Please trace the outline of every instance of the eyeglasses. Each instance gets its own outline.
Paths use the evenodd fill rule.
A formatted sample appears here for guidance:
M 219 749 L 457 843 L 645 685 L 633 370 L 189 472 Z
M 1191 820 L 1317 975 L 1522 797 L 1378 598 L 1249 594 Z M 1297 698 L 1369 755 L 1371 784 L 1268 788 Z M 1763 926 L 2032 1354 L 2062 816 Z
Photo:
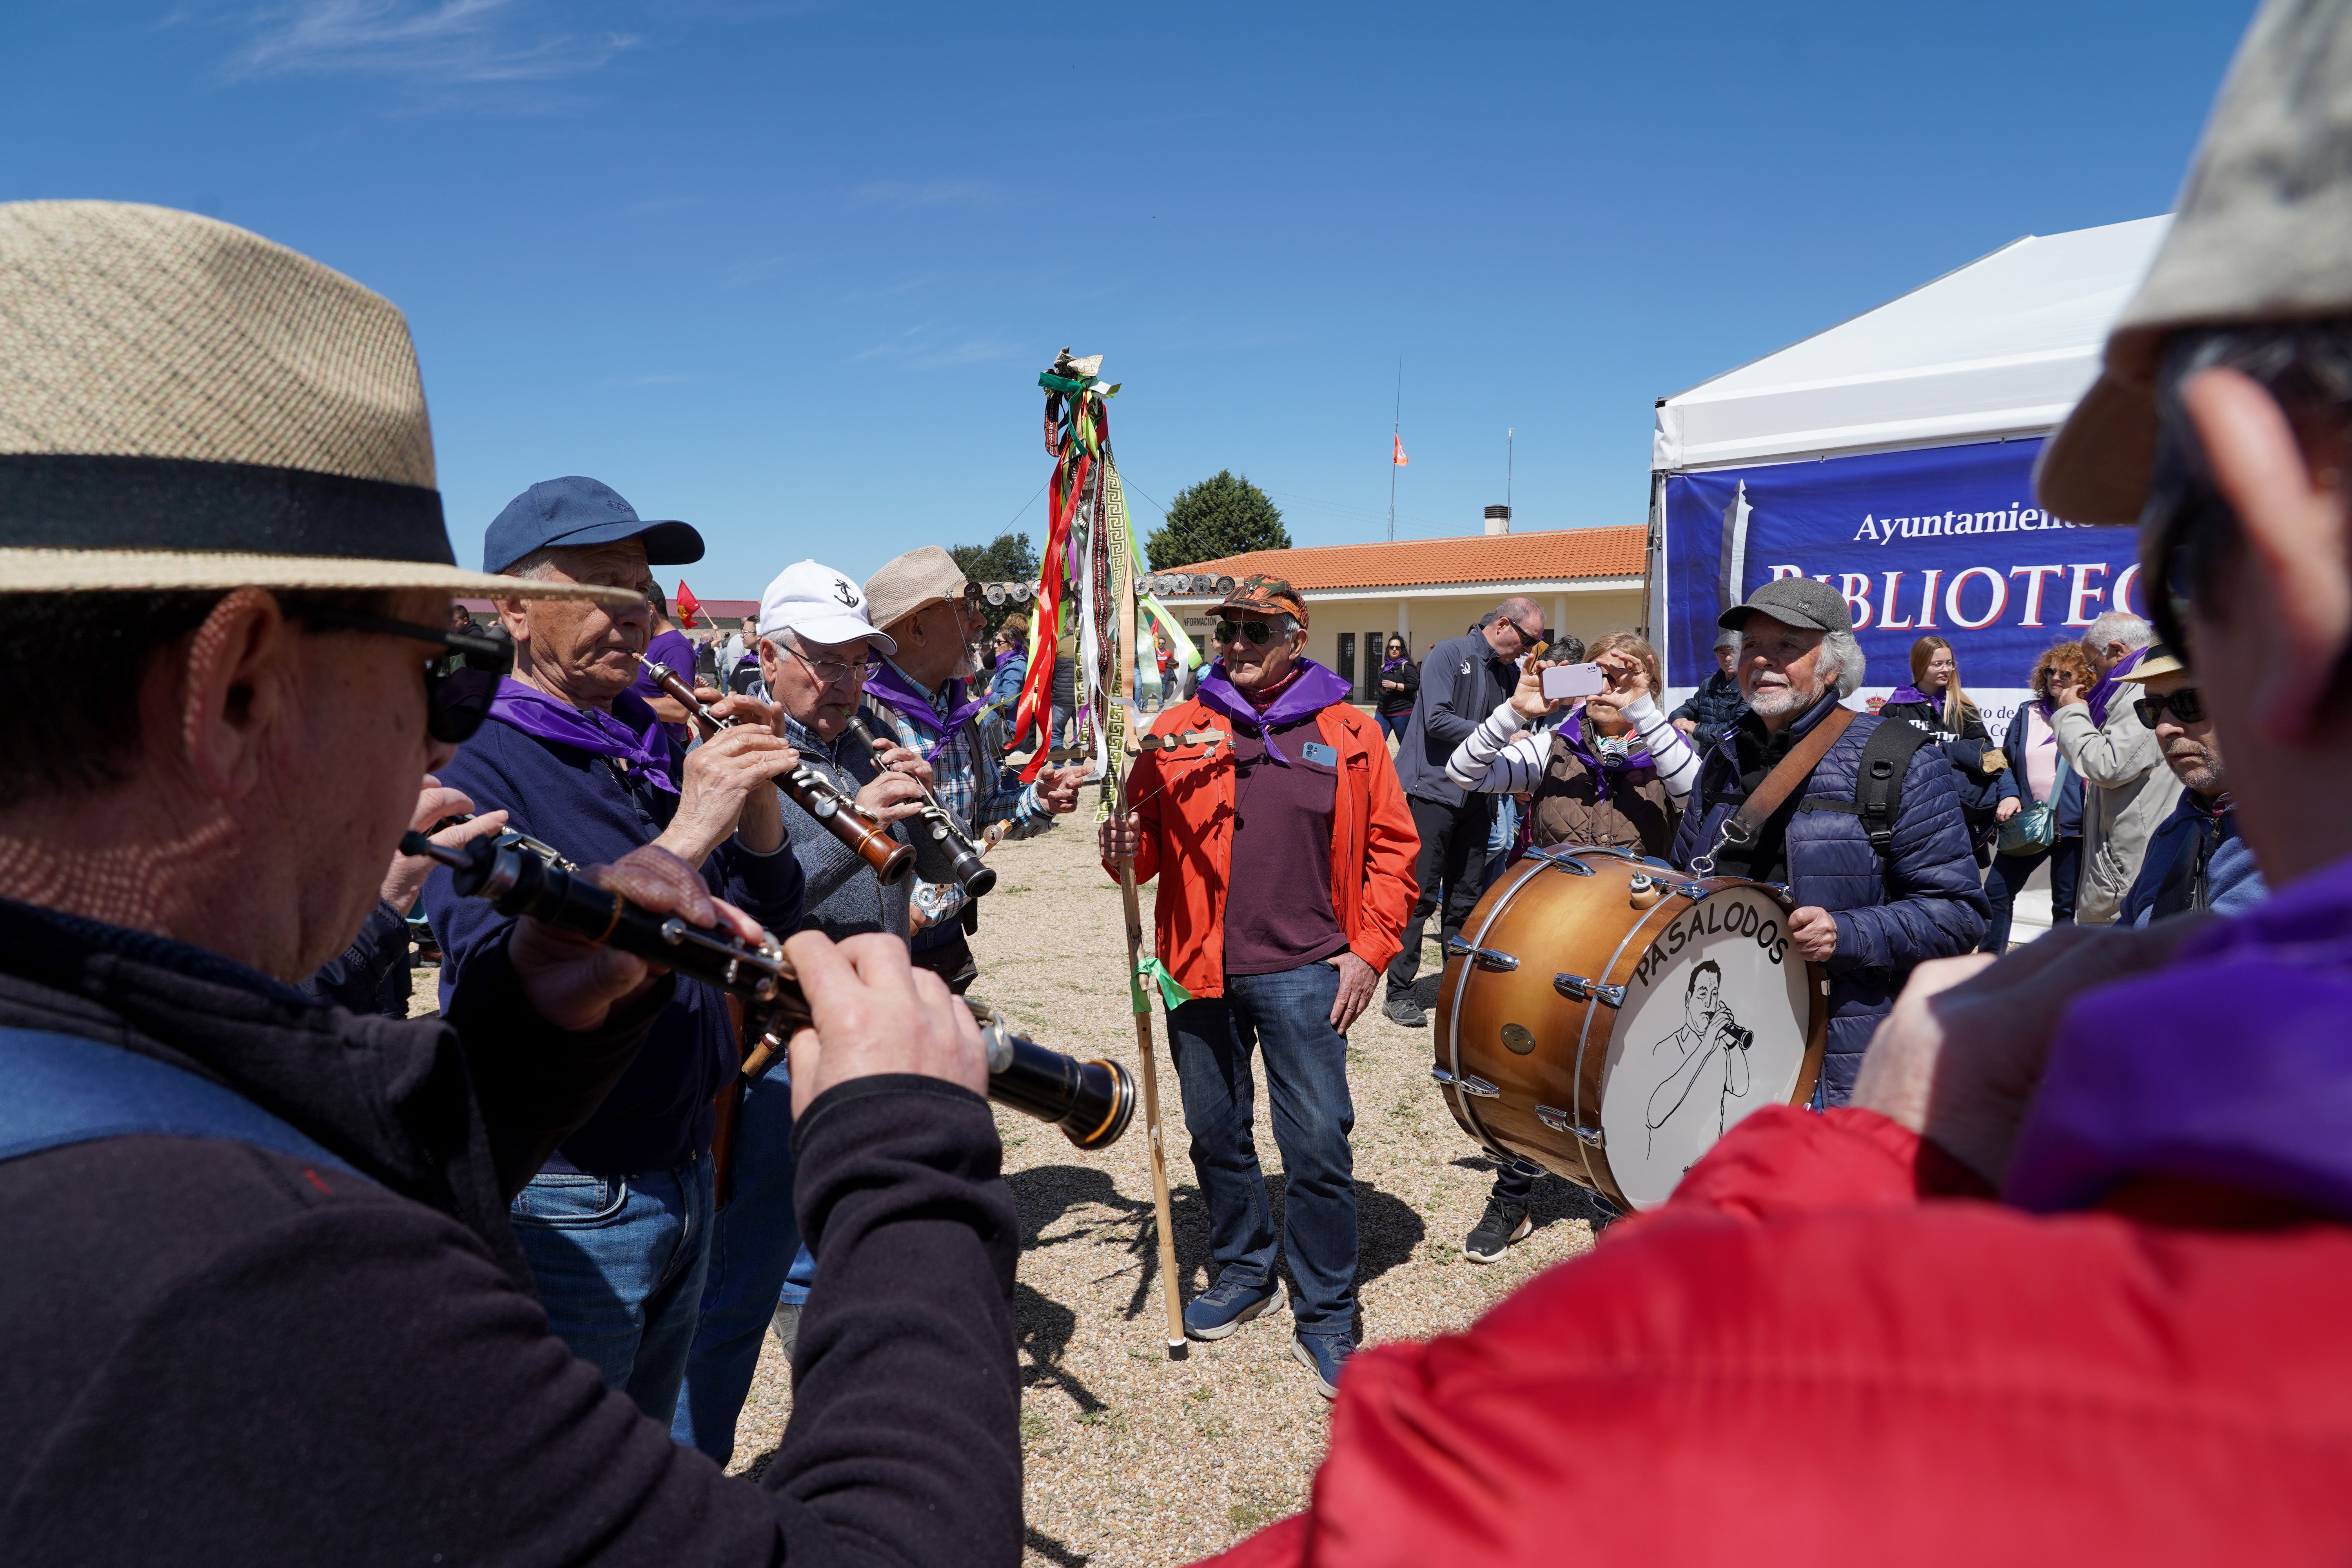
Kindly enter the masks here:
M 500 680 L 514 668 L 514 645 L 510 640 L 468 632 L 430 627 L 383 617 L 318 608 L 305 610 L 299 618 L 305 623 L 404 637 L 448 648 L 461 658 L 456 668 L 443 668 L 444 660 L 427 660 L 423 668 L 427 710 L 427 731 L 434 739 L 454 744 L 468 740 L 483 724 Z
M 873 678 L 880 669 L 880 660 L 870 656 L 862 661 L 851 662 L 811 659 L 797 648 L 786 646 L 786 651 L 798 659 L 824 684 L 832 684 L 854 679 L 860 681 Z
M 1251 647 L 1264 647 L 1281 633 L 1275 624 L 1264 620 L 1238 621 L 1220 618 L 1213 628 L 1214 638 L 1219 645 L 1229 644 L 1236 640 L 1245 640 Z
M 2201 722 L 2206 717 L 2199 689 L 2192 687 L 2184 687 L 2165 694 L 2143 697 L 2135 700 L 2133 706 L 2139 718 L 2151 730 L 2163 721 L 2168 710 L 2183 726 Z

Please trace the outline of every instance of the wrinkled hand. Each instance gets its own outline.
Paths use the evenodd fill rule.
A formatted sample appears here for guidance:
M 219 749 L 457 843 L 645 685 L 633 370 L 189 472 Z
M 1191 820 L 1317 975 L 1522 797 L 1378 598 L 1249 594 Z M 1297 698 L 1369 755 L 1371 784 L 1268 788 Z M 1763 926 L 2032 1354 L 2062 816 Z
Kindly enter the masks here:
M 885 933 L 866 933 L 835 944 L 819 931 L 803 931 L 787 940 L 786 949 L 814 1015 L 814 1027 L 799 1029 L 790 1042 L 793 1114 L 798 1117 L 825 1089 L 857 1077 L 893 1073 L 919 1074 L 943 1079 L 985 1095 L 988 1078 L 986 1056 L 975 1017 L 935 973 L 912 968 L 905 941 Z
M 1549 713 L 1570 707 L 1574 699 L 1546 700 L 1541 692 L 1541 672 L 1545 667 L 1530 660 L 1523 666 L 1516 687 L 1509 700 L 1509 706 L 1521 719 L 1532 721 Z
M 1627 652 L 1618 649 L 1601 655 L 1594 660 L 1607 683 L 1603 690 L 1585 699 L 1589 707 L 1594 706 L 1620 711 L 1633 701 L 1650 694 L 1647 672 L 1641 663 Z
M 380 889 L 380 899 L 405 915 L 412 910 L 436 863 L 427 858 L 394 854 Z M 446 817 L 471 813 L 474 802 L 461 791 L 441 785 L 434 775 L 426 774 L 410 825 L 411 830 L 423 831 Z M 431 836 L 433 842 L 452 848 L 503 830 L 509 816 L 503 809 L 478 816 L 472 822 L 455 825 Z
M 856 804 L 869 816 L 884 825 L 916 815 L 926 802 L 922 786 L 907 773 L 885 772 L 858 790 L 856 796 Z M 898 754 L 912 757 L 915 753 L 901 750 Z
M 751 805 L 781 826 L 774 790 L 763 787 L 799 766 L 799 753 L 768 727 L 774 710 L 746 696 L 726 698 L 721 714 L 746 719 L 686 753 L 679 804 L 668 827 L 654 842 L 698 868 L 719 844 L 736 831 Z M 763 841 L 753 848 L 772 847 Z
M 2050 700 L 2053 708 L 2060 708 L 2087 704 L 2086 689 L 2070 680 L 2058 680 L 2051 685 Z
M 1101 859 L 1115 862 L 1133 859 L 1139 851 L 1142 835 L 1139 814 L 1130 811 L 1122 818 L 1106 820 L 1098 828 L 1098 848 Z
M 1878 1112 L 1929 1139 L 1998 1187 L 2005 1175 L 2019 1125 L 2042 1077 L 2060 1016 L 2083 991 L 2166 964 L 2181 940 L 2203 923 L 2201 920 L 2176 920 L 2143 930 L 2062 926 L 2003 959 L 1983 954 L 1932 961 L 1919 966 L 1874 1036 L 1861 1066 L 1851 1103 Z
M 2018 796 L 2009 796 L 2002 799 L 1997 806 L 1995 815 L 1997 822 L 2007 822 L 2021 811 L 2023 803 Z
M 1040 801 L 1053 814 L 1066 814 L 1076 810 L 1078 790 L 1086 778 L 1087 770 L 1082 764 L 1047 770 L 1039 776 L 1036 785 Z
M 1378 972 L 1351 951 L 1345 951 L 1326 961 L 1339 970 L 1339 984 L 1328 1020 L 1337 1032 L 1344 1036 L 1370 1003 L 1379 978 Z
M 1807 906 L 1796 909 L 1789 917 L 1788 929 L 1791 945 L 1799 954 L 1812 963 L 1824 963 L 1835 953 L 1837 942 L 1837 931 L 1834 916 L 1820 907 Z
M 601 1026 L 614 1005 L 634 998 L 654 984 L 663 970 L 635 956 L 526 917 L 516 924 L 508 940 L 509 960 L 527 998 L 541 1016 L 562 1030 L 581 1031 Z M 721 926 L 750 942 L 763 940 L 761 925 L 742 910 L 712 897 L 695 868 L 665 849 L 646 845 L 608 867 L 591 868 L 581 875 L 655 913 L 674 914 L 701 927 Z
M 1696 726 L 1695 721 L 1687 719 L 1676 719 L 1670 721 L 1672 727 L 1678 731 L 1687 739 L 1695 736 Z

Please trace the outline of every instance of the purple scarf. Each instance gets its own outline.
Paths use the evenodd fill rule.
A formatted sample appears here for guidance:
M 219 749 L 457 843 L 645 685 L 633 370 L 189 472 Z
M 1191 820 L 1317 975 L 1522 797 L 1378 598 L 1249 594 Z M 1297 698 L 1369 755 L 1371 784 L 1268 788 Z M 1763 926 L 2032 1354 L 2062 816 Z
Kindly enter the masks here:
M 2146 647 L 2130 652 L 2097 680 L 2085 698 L 2095 727 L 2103 729 L 2106 721 L 2110 706 L 2116 695 L 2116 688 L 2123 677 L 2131 671 L 2147 652 Z
M 885 658 L 876 675 L 865 681 L 865 692 L 879 697 L 919 729 L 937 733 L 939 737 L 925 749 L 925 761 L 933 761 L 969 720 L 986 705 L 986 695 L 967 698 L 964 682 L 959 679 L 949 682 L 950 710 L 944 721 L 934 708 L 929 694 L 924 692 L 893 663 Z
M 1940 700 L 1930 697 L 1912 685 L 1907 683 L 1894 689 L 1885 700 L 1885 705 L 1890 706 L 1901 704 L 1919 704 L 1927 706 L 1939 711 L 1942 705 Z
M 1290 761 L 1275 742 L 1271 731 L 1311 716 L 1338 702 L 1348 700 L 1352 694 L 1352 684 L 1311 659 L 1299 659 L 1297 675 L 1261 713 L 1227 678 L 1221 659 L 1210 665 L 1202 673 L 1193 695 L 1205 705 L 1224 716 L 1242 732 L 1262 735 L 1267 753 L 1286 767 Z
M 2352 1218 L 2352 1056 L 2344 1046 L 2352 1030 L 2352 858 L 2315 872 L 2232 920 L 2221 921 L 2185 942 L 2167 970 L 2084 994 L 2064 1015 L 2044 1077 L 2018 1140 L 2002 1195 L 2008 1203 L 2040 1213 L 2087 1208 L 2134 1174 L 2212 1182 L 2287 1199 L 2341 1218 Z
M 1622 760 L 1602 757 L 1588 742 L 1585 723 L 1587 709 L 1580 703 L 1560 725 L 1557 732 L 1570 753 L 1580 763 L 1594 780 L 1601 800 L 1609 799 L 1608 775 L 1610 772 L 1654 767 L 1654 760 L 1646 747 L 1628 754 Z
M 625 690 L 614 699 L 613 713 L 575 708 L 510 677 L 502 679 L 488 710 L 488 716 L 540 741 L 562 744 L 621 762 L 667 793 L 677 794 L 679 788 L 670 775 L 670 752 L 660 724 L 649 708 L 631 691 Z

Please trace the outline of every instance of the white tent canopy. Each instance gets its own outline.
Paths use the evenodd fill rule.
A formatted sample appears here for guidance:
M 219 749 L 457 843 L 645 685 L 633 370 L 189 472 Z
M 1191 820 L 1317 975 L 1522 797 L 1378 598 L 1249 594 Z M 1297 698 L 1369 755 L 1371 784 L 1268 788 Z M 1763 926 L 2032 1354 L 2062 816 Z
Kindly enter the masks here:
M 2158 216 L 2044 237 L 2029 236 L 1862 315 L 1664 400 L 1657 406 L 1653 468 L 1664 472 L 2044 433 L 2058 424 L 2093 379 L 2105 334 L 2151 260 L 2171 220 Z

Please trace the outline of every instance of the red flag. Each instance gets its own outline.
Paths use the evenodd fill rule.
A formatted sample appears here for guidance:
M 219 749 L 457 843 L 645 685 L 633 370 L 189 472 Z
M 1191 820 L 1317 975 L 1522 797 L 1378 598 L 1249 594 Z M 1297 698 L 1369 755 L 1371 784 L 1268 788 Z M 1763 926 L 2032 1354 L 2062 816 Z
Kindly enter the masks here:
M 1392 437 L 1394 443 L 1392 457 L 1393 466 L 1408 466 L 1409 460 L 1402 446 L 1401 435 Z
M 680 579 L 674 605 L 678 612 L 679 625 L 684 628 L 693 628 L 702 611 L 702 606 L 684 580 Z

